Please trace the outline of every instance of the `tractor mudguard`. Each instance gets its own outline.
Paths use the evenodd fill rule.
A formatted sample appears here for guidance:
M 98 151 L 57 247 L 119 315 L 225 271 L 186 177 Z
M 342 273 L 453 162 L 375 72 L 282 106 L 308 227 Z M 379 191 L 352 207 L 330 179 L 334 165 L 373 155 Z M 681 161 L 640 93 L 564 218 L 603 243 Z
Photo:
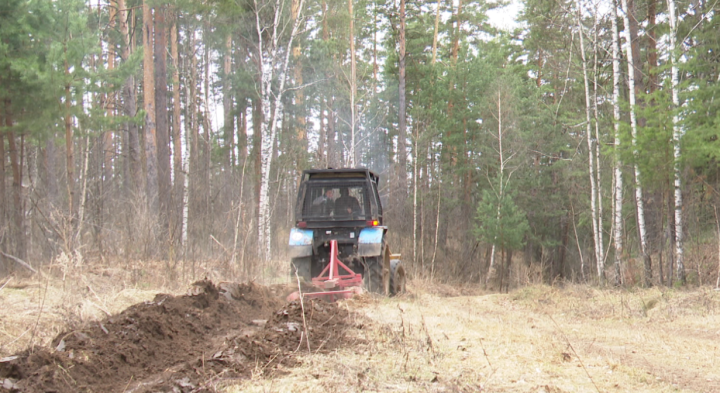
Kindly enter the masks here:
M 378 227 L 363 228 L 360 232 L 358 239 L 358 256 L 365 257 L 379 256 L 382 252 L 382 249 L 384 233 L 387 231 L 387 227 Z
M 295 258 L 311 256 L 313 252 L 312 248 L 313 236 L 313 230 L 309 229 L 291 228 L 289 239 L 289 253 L 291 258 Z

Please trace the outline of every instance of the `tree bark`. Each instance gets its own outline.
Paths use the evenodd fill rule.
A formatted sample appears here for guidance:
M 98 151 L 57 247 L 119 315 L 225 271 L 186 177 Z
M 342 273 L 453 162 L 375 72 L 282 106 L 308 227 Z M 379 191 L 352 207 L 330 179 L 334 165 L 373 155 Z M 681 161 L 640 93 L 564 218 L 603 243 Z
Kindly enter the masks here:
M 144 55 L 143 68 L 144 79 L 143 84 L 143 95 L 145 114 L 145 127 L 144 131 L 146 166 L 146 193 L 147 201 L 151 214 L 157 213 L 158 191 L 158 177 L 156 135 L 155 87 L 153 59 L 153 20 L 152 11 L 148 3 L 149 0 L 143 0 L 143 51 Z
M 238 161 L 238 165 L 245 165 L 244 163 L 248 155 L 247 150 L 247 100 L 243 98 L 237 102 L 237 139 Z
M 6 134 L 8 140 L 8 144 L 12 175 L 12 194 L 13 204 L 12 219 L 13 223 L 11 232 L 15 247 L 14 254 L 21 259 L 26 259 L 26 239 L 24 225 L 24 213 L 22 193 L 22 166 L 19 155 L 14 132 L 8 131 Z M 12 114 L 10 112 L 10 101 L 6 99 L 6 114 L 5 121 L 8 128 L 13 126 Z
M 648 249 L 645 221 L 644 204 L 640 176 L 639 166 L 637 162 L 639 158 L 639 153 L 637 145 L 637 128 L 638 126 L 636 114 L 636 97 L 635 74 L 636 68 L 633 61 L 634 57 L 630 29 L 627 27 L 630 26 L 627 3 L 628 0 L 622 0 L 622 5 L 626 12 L 623 13 L 624 18 L 626 43 L 626 50 L 628 62 L 628 84 L 630 107 L 631 135 L 631 140 L 633 149 L 635 181 L 635 198 L 637 219 L 641 250 L 643 257 L 645 272 L 651 272 L 651 258 Z M 651 279 L 651 275 L 646 274 L 646 283 Z
M 349 84 L 350 86 L 350 112 L 351 116 L 350 123 L 351 130 L 350 137 L 350 149 L 348 163 L 350 167 L 355 167 L 356 139 L 356 98 L 357 92 L 356 69 L 355 39 L 354 34 L 354 23 L 353 0 L 348 0 L 348 10 L 350 18 L 349 34 L 350 48 L 350 52 L 351 72 Z
M 231 80 L 232 74 L 232 37 L 231 33 L 227 33 L 225 37 L 225 52 L 223 56 L 223 89 L 224 133 L 224 137 L 228 154 L 227 159 L 229 166 L 229 170 L 235 166 L 234 139 L 235 132 L 234 127 L 233 97 L 232 92 L 232 84 Z
M 405 0 L 400 0 L 400 8 L 399 12 L 400 16 L 399 36 L 399 83 L 398 126 L 398 146 L 399 184 L 401 200 L 404 200 L 407 194 L 407 171 L 406 122 L 406 37 L 405 33 L 406 15 Z
M 675 257 L 677 269 L 677 278 L 684 285 L 686 281 L 684 262 L 683 235 L 682 206 L 681 159 L 681 140 L 683 133 L 679 123 L 680 120 L 677 112 L 680 106 L 679 97 L 679 72 L 677 62 L 678 62 L 676 50 L 677 20 L 675 0 L 668 0 L 668 8 L 670 28 L 670 43 L 668 48 L 671 65 L 671 80 L 673 116 L 672 120 L 673 126 L 674 180 L 674 201 L 675 235 Z
M 581 15 L 582 5 L 580 0 L 576 0 L 577 9 L 576 18 L 580 43 L 580 47 L 583 75 L 585 94 L 586 135 L 588 150 L 590 189 L 591 193 L 590 198 L 590 207 L 592 223 L 594 245 L 595 259 L 599 276 L 601 277 L 604 270 L 602 254 L 602 249 L 603 245 L 600 242 L 598 214 L 597 208 L 598 204 L 598 188 L 596 174 L 594 140 L 591 127 L 591 95 L 589 85 L 584 43 L 584 29 L 581 20 Z
M 617 0 L 613 0 L 613 7 L 611 20 L 612 24 L 612 45 L 613 67 L 613 105 L 615 162 L 614 167 L 614 210 L 613 214 L 614 220 L 614 261 L 616 277 L 620 277 L 622 264 L 623 252 L 623 221 L 622 217 L 623 195 L 623 186 L 622 163 L 620 157 L 620 147 L 621 143 L 620 130 L 620 85 L 621 81 L 619 33 L 617 22 Z M 598 271 L 598 275 L 603 279 L 603 272 Z
M 154 18 L 154 33 L 155 97 L 156 123 L 157 168 L 158 174 L 159 220 L 162 230 L 162 235 L 167 236 L 169 232 L 169 225 L 172 205 L 170 159 L 167 93 L 167 44 L 166 7 L 162 6 L 155 9 Z
M 437 56 L 438 37 L 440 17 L 440 0 L 438 0 L 436 6 L 436 11 L 434 29 L 433 39 L 432 52 L 432 57 L 431 64 L 435 65 Z
M 301 154 L 308 150 L 308 141 L 306 129 L 307 123 L 305 113 L 305 109 L 304 90 L 302 86 L 304 82 L 303 80 L 302 45 L 300 40 L 297 40 L 292 50 L 294 63 L 294 74 L 293 76 L 297 90 L 295 92 L 296 124 L 295 129 L 296 135 L 296 139 L 300 145 L 300 150 Z M 299 7 L 300 0 L 292 0 L 292 17 L 294 21 L 300 12 Z M 304 160 L 300 159 L 297 164 L 301 164 Z M 299 173 L 303 168 L 299 167 L 297 169 Z M 351 19 L 351 24 L 354 22 Z
M 66 146 L 66 171 L 68 195 L 68 212 L 71 222 L 74 222 L 74 216 L 75 208 L 74 199 L 75 193 L 74 160 L 72 118 L 70 109 L 71 107 L 71 94 L 69 81 L 65 83 L 65 108 L 64 119 Z M 65 77 L 69 79 L 70 77 L 70 71 L 67 59 L 67 46 L 64 47 L 65 55 L 64 67 L 65 69 Z
M 282 100 L 293 40 L 297 36 L 302 18 L 299 12 L 293 23 L 293 27 L 284 50 L 280 48 L 279 41 L 281 37 L 278 31 L 280 27 L 281 12 L 282 8 L 279 0 L 275 2 L 273 21 L 268 28 L 271 32 L 269 45 L 266 49 L 263 44 L 263 34 L 265 30 L 260 21 L 260 8 L 255 0 L 256 25 L 258 37 L 258 55 L 261 67 L 261 94 L 263 118 L 262 129 L 263 138 L 261 148 L 262 177 L 260 191 L 260 219 L 258 227 L 258 234 L 259 244 L 263 251 L 263 257 L 267 262 L 271 257 L 272 233 L 271 229 L 269 195 L 269 183 L 273 152 L 277 130 L 282 128 L 283 104 Z M 273 83 L 275 79 L 276 66 L 277 68 L 277 92 L 273 94 Z M 298 7 L 300 13 L 303 9 L 304 0 L 300 0 Z M 284 53 L 284 60 L 278 57 Z
M 113 145 L 113 131 L 106 131 L 103 136 L 103 183 L 110 183 L 112 179 L 112 160 L 115 153 Z M 114 84 L 109 84 L 106 102 L 106 114 L 110 123 L 113 123 L 112 118 L 115 114 L 116 108 L 116 101 L 115 97 L 116 91 Z M 108 48 L 107 63 L 108 72 L 112 73 L 115 68 L 115 44 L 112 35 L 108 35 L 107 44 Z M 118 8 L 117 0 L 110 0 L 108 11 L 109 16 L 108 23 L 108 30 L 114 31 Z M 102 48 L 102 39 L 101 41 L 101 50 Z
M 172 132 L 173 154 L 173 179 L 174 179 L 172 196 L 173 206 L 172 206 L 170 234 L 172 239 L 174 239 L 176 244 L 181 244 L 182 240 L 183 227 L 182 216 L 183 208 L 184 182 L 183 165 L 181 127 L 181 107 L 179 71 L 180 67 L 178 47 L 178 11 L 174 9 L 172 20 L 170 37 L 171 45 L 171 55 L 174 67 L 172 79 L 173 101 L 173 123 Z
M 631 44 L 632 54 L 632 64 L 634 68 L 634 88 L 636 100 L 640 102 L 640 93 L 644 91 L 644 86 L 642 74 L 642 66 L 639 36 L 638 38 L 639 23 L 637 19 L 637 11 L 635 5 L 635 0 L 627 0 L 627 7 L 623 6 L 626 11 L 624 15 L 628 18 L 625 25 L 626 31 L 628 31 L 629 37 L 628 39 Z M 638 123 L 642 126 L 644 124 Z
M 127 184 L 126 191 L 132 194 L 136 194 L 142 190 L 142 169 L 140 144 L 137 125 L 134 122 L 130 121 L 125 124 L 128 134 L 129 176 L 130 180 Z M 131 75 L 126 78 L 123 87 L 123 107 L 124 115 L 130 118 L 134 118 L 137 114 L 135 84 L 135 77 Z M 124 40 L 124 44 L 121 55 L 123 61 L 128 61 L 131 53 L 132 45 L 129 27 L 127 22 L 129 14 L 125 4 L 125 0 L 118 0 L 118 6 L 120 9 L 120 30 Z
M 6 169 L 5 166 L 6 162 L 5 145 L 5 141 L 1 132 L 0 135 L 0 231 L 5 231 L 7 227 L 6 214 L 6 184 L 5 173 Z M 5 248 L 6 242 L 4 238 L 0 240 L 0 247 Z M 0 115 L 0 127 L 5 123 L 5 117 Z
M 656 10 L 657 0 L 648 0 L 647 10 L 648 16 L 647 32 L 648 40 L 647 58 L 648 66 L 648 76 L 649 92 L 652 93 L 657 90 L 658 86 L 657 67 L 658 66 L 657 59 L 657 47 L 656 30 L 657 26 L 656 21 Z

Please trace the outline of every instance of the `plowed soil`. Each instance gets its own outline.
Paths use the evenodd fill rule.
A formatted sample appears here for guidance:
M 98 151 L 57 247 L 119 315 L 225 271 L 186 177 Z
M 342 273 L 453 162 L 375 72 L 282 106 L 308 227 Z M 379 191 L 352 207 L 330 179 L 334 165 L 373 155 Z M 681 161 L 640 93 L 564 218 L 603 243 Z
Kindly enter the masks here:
M 0 391 L 23 392 L 192 392 L 213 391 L 218 385 L 257 375 L 276 375 L 299 362 L 299 354 L 307 351 L 307 331 L 311 335 L 312 352 L 332 351 L 343 343 L 346 327 L 350 324 L 347 311 L 336 304 L 316 301 L 285 303 L 274 289 L 253 284 L 236 284 L 224 283 L 217 286 L 207 280 L 195 284 L 187 296 L 157 295 L 153 301 L 137 304 L 120 313 L 77 330 L 63 332 L 54 339 L 51 348 L 37 348 L 0 360 Z

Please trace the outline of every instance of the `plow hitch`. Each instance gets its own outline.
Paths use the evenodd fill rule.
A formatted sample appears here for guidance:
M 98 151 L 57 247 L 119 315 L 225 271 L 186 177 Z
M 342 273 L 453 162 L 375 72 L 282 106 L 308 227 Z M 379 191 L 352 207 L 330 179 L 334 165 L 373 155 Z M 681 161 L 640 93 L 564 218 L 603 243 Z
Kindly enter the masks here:
M 347 299 L 356 294 L 362 293 L 362 274 L 354 272 L 338 259 L 338 247 L 337 240 L 330 240 L 330 249 L 329 262 L 327 265 L 317 277 L 312 278 L 312 284 L 321 290 L 317 292 L 307 292 L 303 293 L 303 297 L 314 298 L 320 298 L 332 302 L 341 299 Z M 301 295 L 297 292 L 288 296 L 288 300 L 296 300 Z

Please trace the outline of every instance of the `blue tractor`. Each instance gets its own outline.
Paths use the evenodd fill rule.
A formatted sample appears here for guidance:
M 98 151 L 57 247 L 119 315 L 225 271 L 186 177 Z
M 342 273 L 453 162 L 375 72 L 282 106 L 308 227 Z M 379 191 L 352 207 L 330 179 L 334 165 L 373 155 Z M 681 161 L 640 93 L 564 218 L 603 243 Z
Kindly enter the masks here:
M 366 291 L 395 296 L 405 291 L 405 273 L 398 254 L 391 254 L 386 239 L 387 228 L 383 223 L 383 210 L 378 190 L 379 175 L 365 168 L 349 169 L 321 169 L 305 170 L 302 175 L 295 208 L 295 225 L 290 231 L 289 248 L 291 259 L 291 275 L 296 275 L 308 282 L 315 282 L 330 271 L 331 279 L 335 261 L 350 273 L 354 280 L 361 281 Z M 332 287 L 326 283 L 326 288 Z

